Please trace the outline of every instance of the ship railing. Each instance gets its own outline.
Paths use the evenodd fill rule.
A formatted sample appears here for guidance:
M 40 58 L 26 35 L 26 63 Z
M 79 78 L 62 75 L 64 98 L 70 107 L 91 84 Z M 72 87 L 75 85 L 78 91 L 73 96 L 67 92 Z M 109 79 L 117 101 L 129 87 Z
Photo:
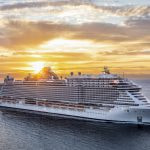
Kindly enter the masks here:
M 19 104 L 30 105 L 34 105 L 47 107 L 56 108 L 66 109 L 73 110 L 84 111 L 85 108 L 90 108 L 90 106 L 85 106 L 80 104 L 74 103 L 76 104 L 70 103 L 56 102 L 52 102 L 45 100 L 40 100 L 28 98 L 19 98 L 21 99 L 17 98 L 4 97 L 0 99 L 2 103 L 13 104 Z
M 75 103 L 65 102 L 53 101 L 49 101 L 45 99 L 29 98 L 19 97 L 21 98 L 17 97 L 8 97 L 4 96 L 6 97 L 1 97 L 1 99 L 0 99 L 2 103 L 15 104 L 29 105 L 38 106 L 54 108 L 65 109 L 81 111 L 85 111 L 85 109 L 101 109 L 106 106 L 104 106 L 105 105 L 98 103 L 100 104 L 82 103 Z M 110 106 L 110 108 L 112 108 L 115 106 Z M 107 104 L 107 108 L 108 106 Z
M 10 103 L 15 104 L 19 103 L 19 100 L 18 99 L 14 99 L 11 97 L 12 98 L 6 97 L 8 98 L 4 97 L 6 98 L 1 97 L 0 100 L 1 103 L 8 103 L 12 104 Z
M 68 109 L 73 110 L 84 111 L 84 110 L 86 107 L 84 105 L 74 104 L 59 102 L 51 102 L 47 100 L 43 99 L 41 100 L 34 98 L 19 98 L 21 99 L 17 98 L 4 97 L 3 96 L 0 100 L 2 103 L 13 104 L 19 104 L 30 105 L 39 106 L 48 107 L 55 108 Z

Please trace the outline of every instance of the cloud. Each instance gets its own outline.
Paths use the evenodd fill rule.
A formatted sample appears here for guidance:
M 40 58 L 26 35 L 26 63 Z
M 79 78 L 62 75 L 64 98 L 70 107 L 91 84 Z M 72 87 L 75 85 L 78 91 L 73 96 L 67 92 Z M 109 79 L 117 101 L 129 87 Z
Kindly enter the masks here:
M 50 3 L 46 2 L 25 2 L 23 3 L 18 3 L 10 4 L 6 4 L 2 6 L 0 6 L 0 10 L 3 11 L 9 10 L 20 9 L 29 8 L 44 7 L 48 5 Z
M 122 67 L 126 67 L 129 72 L 135 69 L 139 69 L 141 67 L 149 68 L 150 44 L 150 6 L 140 6 L 132 5 L 128 6 L 124 5 L 120 6 L 111 6 L 97 5 L 87 0 L 78 0 L 36 1 L 37 2 L 26 0 L 28 1 L 11 3 L 6 2 L 0 6 L 0 16 L 1 20 L 0 27 L 0 58 L 1 70 L 6 71 L 11 71 L 16 73 L 20 69 L 32 67 L 27 63 L 39 61 L 47 62 L 53 65 L 60 70 L 85 70 L 92 73 L 98 72 L 99 74 L 98 68 L 106 65 L 118 68 L 118 71 Z M 63 52 L 68 51 L 70 52 Z
M 123 55 L 136 56 L 140 55 L 138 56 L 145 55 L 150 55 L 150 50 L 145 51 L 147 50 L 143 51 L 137 50 L 129 50 L 123 51 L 115 50 L 113 51 L 107 52 L 109 51 L 105 52 L 99 52 L 100 55 L 113 56 L 113 55 L 116 56 L 121 55 L 119 56 Z
M 17 9 L 32 8 L 38 8 L 52 6 L 68 6 L 66 5 L 75 6 L 86 5 L 90 4 L 90 1 L 80 0 L 61 0 L 59 1 L 44 1 L 28 2 L 22 2 L 10 4 L 6 4 L 0 7 L 1 12 L 2 11 L 11 10 Z
M 129 42 L 133 42 L 137 41 L 138 42 L 143 41 L 143 43 L 149 42 L 150 36 L 150 22 L 149 18 L 140 18 L 132 19 L 132 18 L 127 21 L 126 22 L 124 26 L 121 26 L 108 23 L 86 23 L 74 25 L 68 24 L 62 24 L 50 22 L 30 22 L 14 21 L 10 21 L 4 24 L 4 26 L 0 28 L 0 45 L 5 48 L 18 50 L 21 49 L 36 48 L 42 44 L 48 41 L 58 38 L 70 39 L 81 40 L 88 40 L 99 43 L 99 42 L 104 43 L 116 43 Z
M 21 52 L 16 52 L 12 54 L 14 55 L 12 56 L 23 57 L 27 57 L 29 58 L 28 61 L 32 61 L 32 58 L 35 55 L 39 55 L 40 56 L 40 60 L 44 61 L 49 62 L 76 62 L 76 61 L 78 57 L 78 61 L 82 62 L 83 60 L 83 62 L 89 60 L 93 59 L 92 58 L 92 56 L 90 54 L 81 52 L 46 52 L 42 53 L 44 52 L 39 53 Z M 39 60 L 38 56 L 37 58 L 33 58 L 34 59 L 33 61 L 37 60 L 35 61 L 38 61 Z M 18 62 L 18 59 L 17 60 Z
M 128 5 L 124 6 L 92 6 L 95 8 L 99 10 L 103 11 L 103 13 L 108 13 L 120 16 L 124 16 L 128 17 L 135 16 L 145 16 L 150 15 L 150 6 L 137 6 L 131 5 Z
M 58 38 L 65 29 L 66 31 L 67 26 L 63 25 L 56 25 L 52 23 L 42 22 L 37 23 L 31 22 L 27 22 L 11 21 L 7 23 L 6 22 L 3 32 L 3 36 L 0 37 L 0 43 L 2 47 L 4 47 L 12 49 L 20 49 L 33 48 L 37 46 L 46 41 L 53 39 L 57 37 Z
M 128 19 L 125 23 L 127 25 L 134 28 L 135 27 L 136 28 L 143 27 L 145 29 L 149 29 L 150 27 L 149 28 L 150 22 L 150 16 L 145 16 L 143 17 L 132 17 Z
M 63 9 L 64 6 L 68 6 L 73 7 L 75 6 L 80 8 L 80 6 L 91 7 L 92 10 L 93 8 L 93 11 L 97 11 L 100 13 L 110 14 L 114 15 L 123 16 L 145 16 L 150 15 L 150 6 L 139 6 L 133 5 L 115 6 L 110 6 L 98 5 L 89 0 L 62 0 L 58 1 L 48 1 L 26 2 L 22 2 L 10 4 L 7 4 L 0 6 L 0 11 L 8 11 L 8 10 L 12 11 L 16 9 L 18 10 L 20 9 L 24 9 L 29 8 L 27 9 L 37 8 L 52 7 L 62 7 L 62 11 L 66 11 L 67 8 Z

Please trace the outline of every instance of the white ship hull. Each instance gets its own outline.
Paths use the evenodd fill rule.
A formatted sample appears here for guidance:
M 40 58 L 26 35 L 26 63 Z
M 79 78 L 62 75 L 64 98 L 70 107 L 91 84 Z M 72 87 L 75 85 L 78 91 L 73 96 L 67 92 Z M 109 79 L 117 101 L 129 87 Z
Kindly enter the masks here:
M 33 106 L 31 105 L 17 104 L 1 103 L 0 106 L 2 108 L 4 108 L 16 110 L 23 111 L 27 112 L 32 111 L 32 113 L 36 113 L 50 115 L 56 115 L 72 118 L 88 120 L 95 120 L 108 122 L 121 123 L 139 124 L 143 124 L 147 125 L 150 124 L 150 109 L 147 107 L 139 107 L 121 108 L 114 108 L 109 111 L 99 110 L 89 109 L 85 109 L 81 111 L 77 110 L 64 109 L 60 108 L 52 108 L 40 106 Z

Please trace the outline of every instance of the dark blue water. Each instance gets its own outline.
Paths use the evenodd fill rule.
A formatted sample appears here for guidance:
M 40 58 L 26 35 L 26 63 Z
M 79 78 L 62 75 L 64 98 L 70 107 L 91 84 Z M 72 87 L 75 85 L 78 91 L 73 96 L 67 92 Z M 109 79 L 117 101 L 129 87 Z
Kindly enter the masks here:
M 55 118 L 32 115 L 20 113 L 0 113 L 0 150 L 150 150 L 150 127 L 144 127 L 143 129 L 139 129 L 135 126 L 100 123 L 88 122 Z M 150 80 L 142 79 L 136 81 L 137 83 L 143 86 L 144 92 L 150 99 Z

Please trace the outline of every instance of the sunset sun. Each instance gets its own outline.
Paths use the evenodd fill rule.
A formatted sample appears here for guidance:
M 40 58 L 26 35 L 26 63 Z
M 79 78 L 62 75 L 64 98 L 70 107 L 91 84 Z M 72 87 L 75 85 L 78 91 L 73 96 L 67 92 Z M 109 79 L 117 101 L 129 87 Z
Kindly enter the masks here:
M 42 68 L 43 68 L 45 63 L 43 62 L 32 62 L 31 65 L 33 72 L 36 73 L 40 72 Z

